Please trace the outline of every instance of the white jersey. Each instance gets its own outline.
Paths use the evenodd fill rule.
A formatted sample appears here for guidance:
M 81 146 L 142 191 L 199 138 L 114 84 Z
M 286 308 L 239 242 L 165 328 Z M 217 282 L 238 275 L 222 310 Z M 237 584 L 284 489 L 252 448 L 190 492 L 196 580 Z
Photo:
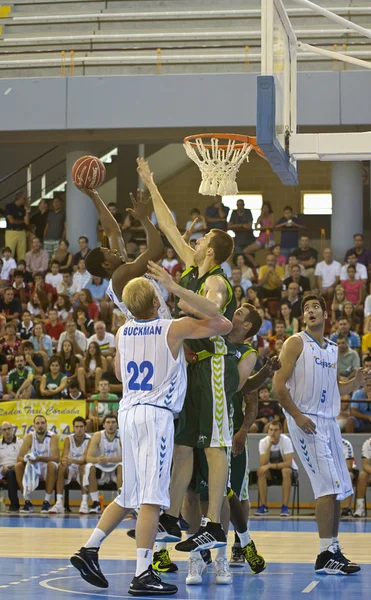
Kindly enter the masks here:
M 121 455 L 121 444 L 118 429 L 115 436 L 111 442 L 108 438 L 105 431 L 99 432 L 100 437 L 100 441 L 98 446 L 99 450 L 99 455 L 108 457 Z M 105 471 L 109 472 L 117 468 L 118 464 L 116 463 L 108 463 L 104 465 L 99 464 L 98 467 L 101 471 Z
M 149 281 L 153 287 L 160 302 L 160 306 L 158 310 L 159 317 L 163 319 L 171 319 L 171 314 L 169 309 L 164 299 L 160 288 L 157 282 L 148 275 L 142 276 Z M 123 301 L 119 300 L 113 289 L 112 278 L 109 282 L 108 287 L 106 293 L 115 305 L 126 315 L 128 319 L 133 319 L 133 316 Z
M 69 438 L 70 444 L 69 457 L 72 461 L 77 460 L 81 460 L 86 452 L 89 441 L 92 437 L 90 435 L 85 433 L 84 438 L 82 442 L 79 446 L 76 444 L 75 435 L 70 433 Z
M 371 459 L 371 437 L 370 439 L 366 440 L 362 446 L 362 458 L 369 460 Z
M 303 340 L 303 349 L 296 363 L 291 376 L 286 384 L 294 403 L 302 413 L 325 418 L 332 418 L 337 417 L 340 411 L 340 396 L 337 378 L 337 371 L 338 349 L 335 343 L 325 339 L 325 347 L 321 348 L 318 342 L 306 331 L 295 334 Z
M 53 435 L 54 437 L 54 433 L 50 431 L 47 431 L 44 439 L 41 443 L 38 439 L 35 430 L 32 434 L 32 443 L 30 452 L 38 456 L 47 457 L 51 456 L 50 442 Z
M 173 324 L 171 320 L 157 318 L 147 321 L 129 320 L 119 331 L 118 348 L 120 356 L 121 373 L 123 388 L 123 397 L 120 403 L 119 412 L 139 404 L 157 406 L 175 413 L 179 413 L 183 405 L 186 389 L 187 380 L 186 373 L 186 362 L 182 345 L 175 360 L 167 343 L 169 327 Z

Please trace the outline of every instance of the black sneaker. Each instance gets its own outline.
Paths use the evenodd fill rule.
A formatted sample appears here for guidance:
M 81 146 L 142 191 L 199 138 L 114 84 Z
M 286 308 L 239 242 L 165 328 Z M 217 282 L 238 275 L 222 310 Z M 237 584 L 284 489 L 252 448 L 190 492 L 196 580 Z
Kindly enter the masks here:
M 130 537 L 130 538 L 135 540 L 136 538 L 136 530 L 134 529 L 129 529 L 127 532 L 128 537 Z
M 342 509 L 341 516 L 344 517 L 351 517 L 353 516 L 353 512 L 351 508 L 349 507 Z
M 90 584 L 100 588 L 108 588 L 109 584 L 99 567 L 98 556 L 99 549 L 95 548 L 85 548 L 83 547 L 71 557 L 70 562 L 80 573 L 81 577 Z
M 226 545 L 227 541 L 225 533 L 220 523 L 215 523 L 208 521 L 205 526 L 202 525 L 198 531 L 192 536 L 186 540 L 177 544 L 175 547 L 176 550 L 185 552 L 198 551 L 221 547 Z
M 20 508 L 18 505 L 18 507 L 10 505 L 7 510 L 8 513 L 19 513 Z
M 29 514 L 34 512 L 34 508 L 31 502 L 32 501 L 26 500 L 24 505 L 21 509 L 20 512 L 22 513 Z
M 159 576 L 153 571 L 152 566 L 149 566 L 148 570 L 144 571 L 141 575 L 133 578 L 128 591 L 128 594 L 135 596 L 159 596 L 176 594 L 178 590 L 177 586 L 163 582 Z
M 231 553 L 231 557 L 229 562 L 229 566 L 235 568 L 240 568 L 245 566 L 245 557 L 240 544 L 235 544 L 232 546 Z
M 361 568 L 358 564 L 346 558 L 343 554 L 340 547 L 339 547 L 336 553 L 337 554 L 339 554 L 350 566 L 358 568 L 356 569 L 358 570 L 354 572 L 357 572 L 362 569 Z
M 181 530 L 178 524 L 178 519 L 170 515 L 164 513 L 160 515 L 158 530 L 156 537 L 156 542 L 167 542 L 165 543 L 173 542 L 177 542 L 181 540 Z
M 190 527 L 189 523 L 185 520 L 181 514 L 179 516 L 179 520 L 178 522 L 179 526 L 182 531 L 187 531 L 191 528 Z
M 174 572 L 178 571 L 178 566 L 171 561 L 168 550 L 164 548 L 157 552 L 154 552 L 153 556 L 152 565 L 153 570 L 160 573 Z
M 327 550 L 320 553 L 317 557 L 316 563 L 314 568 L 316 573 L 323 573 L 331 575 L 346 575 L 355 573 L 359 571 L 360 569 L 359 565 L 352 563 L 342 555 L 340 550 L 334 553 L 328 550 Z
M 257 551 L 254 541 L 250 539 L 250 541 L 245 547 L 241 548 L 241 550 L 251 570 L 255 575 L 265 570 L 266 566 L 266 563 L 264 559 Z
M 92 504 L 91 508 L 89 510 L 89 514 L 96 513 L 96 514 L 100 514 L 101 512 L 101 507 L 99 501 L 94 501 Z
M 207 566 L 210 566 L 212 563 L 212 558 L 210 550 L 201 550 L 200 553 L 201 557 Z
M 44 501 L 41 507 L 41 511 L 40 512 L 44 514 L 49 512 L 51 505 L 49 501 L 44 500 Z

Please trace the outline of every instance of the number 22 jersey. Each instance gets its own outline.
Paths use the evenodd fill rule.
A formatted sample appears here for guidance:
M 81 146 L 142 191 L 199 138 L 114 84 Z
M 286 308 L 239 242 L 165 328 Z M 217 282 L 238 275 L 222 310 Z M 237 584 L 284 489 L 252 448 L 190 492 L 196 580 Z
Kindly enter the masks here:
M 332 418 L 337 417 L 340 411 L 340 396 L 337 377 L 338 348 L 336 344 L 324 338 L 325 347 L 321 348 L 318 342 L 306 331 L 295 334 L 303 340 L 303 349 L 296 363 L 291 376 L 286 384 L 294 403 L 302 413 L 315 415 L 324 418 Z
M 144 321 L 130 320 L 119 330 L 118 347 L 120 358 L 121 373 L 123 388 L 123 397 L 120 404 L 119 412 L 140 404 L 157 406 L 170 411 L 175 414 L 181 411 L 183 404 L 187 385 L 186 364 L 183 347 L 179 348 L 178 355 L 175 360 L 167 343 L 169 329 L 173 321 L 157 318 Z

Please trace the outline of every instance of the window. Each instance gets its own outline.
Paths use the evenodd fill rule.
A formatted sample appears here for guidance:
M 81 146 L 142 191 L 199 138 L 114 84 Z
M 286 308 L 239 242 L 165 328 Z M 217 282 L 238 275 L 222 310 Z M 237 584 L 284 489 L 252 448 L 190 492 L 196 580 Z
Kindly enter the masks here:
M 302 192 L 302 210 L 303 214 L 321 215 L 328 214 L 332 214 L 332 194 L 329 192 Z
M 245 207 L 251 210 L 253 218 L 253 229 L 260 214 L 263 201 L 263 195 L 256 193 L 245 194 L 241 193 L 243 194 L 223 196 L 222 199 L 222 203 L 230 209 L 228 220 L 230 219 L 232 210 L 235 210 L 237 207 L 237 200 L 243 199 L 245 203 Z M 235 232 L 231 231 L 227 232 L 233 237 L 235 236 Z M 254 232 L 254 235 L 258 236 L 260 232 Z

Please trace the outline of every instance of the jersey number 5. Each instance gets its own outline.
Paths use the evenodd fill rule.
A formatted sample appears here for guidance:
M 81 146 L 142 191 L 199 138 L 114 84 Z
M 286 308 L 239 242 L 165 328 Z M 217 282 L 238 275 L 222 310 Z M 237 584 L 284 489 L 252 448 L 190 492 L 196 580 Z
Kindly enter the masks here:
M 127 372 L 132 375 L 128 383 L 129 390 L 136 391 L 151 391 L 153 388 L 152 383 L 150 383 L 154 373 L 154 368 L 152 363 L 148 361 L 144 361 L 138 365 L 135 361 L 130 361 L 127 366 Z M 143 374 L 145 372 L 144 376 L 141 382 L 137 382 L 139 375 L 139 373 Z
M 327 390 L 323 390 L 322 393 L 321 399 L 321 403 L 325 403 L 326 399 Z

